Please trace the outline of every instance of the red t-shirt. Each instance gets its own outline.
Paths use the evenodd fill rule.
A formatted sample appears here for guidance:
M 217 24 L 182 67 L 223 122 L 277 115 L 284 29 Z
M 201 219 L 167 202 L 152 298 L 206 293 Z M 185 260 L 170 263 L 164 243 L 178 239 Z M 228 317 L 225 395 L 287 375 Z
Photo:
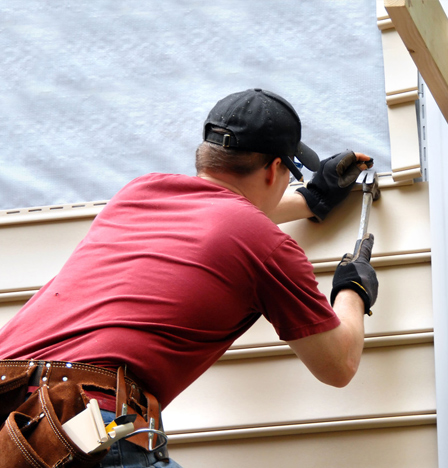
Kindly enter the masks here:
M 78 361 L 115 368 L 124 363 L 143 381 L 164 407 L 208 368 L 263 314 L 273 324 L 281 340 L 293 340 L 334 328 L 340 323 L 326 299 L 318 290 L 312 267 L 301 248 L 244 197 L 197 177 L 162 174 L 148 174 L 133 181 L 118 193 L 95 219 L 86 237 L 77 247 L 58 275 L 38 292 L 0 332 L 0 358 L 5 359 L 29 359 Z

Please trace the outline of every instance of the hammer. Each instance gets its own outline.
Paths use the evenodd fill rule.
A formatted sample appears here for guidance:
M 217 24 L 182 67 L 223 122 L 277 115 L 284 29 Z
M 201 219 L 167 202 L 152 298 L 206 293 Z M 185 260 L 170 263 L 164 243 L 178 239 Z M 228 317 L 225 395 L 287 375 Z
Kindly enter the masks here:
M 380 197 L 380 192 L 378 182 L 378 177 L 376 172 L 370 170 L 366 170 L 361 172 L 357 180 L 358 183 L 362 183 L 363 196 L 361 216 L 357 240 L 355 245 L 354 256 L 357 255 L 362 240 L 367 231 L 372 201 L 377 201 Z

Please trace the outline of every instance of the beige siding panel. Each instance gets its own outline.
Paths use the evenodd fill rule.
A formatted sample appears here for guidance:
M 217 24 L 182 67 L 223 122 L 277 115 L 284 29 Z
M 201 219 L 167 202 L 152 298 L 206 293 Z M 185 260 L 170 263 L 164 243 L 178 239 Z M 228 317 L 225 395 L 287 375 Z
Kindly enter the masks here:
M 431 287 L 431 263 L 423 263 L 383 268 L 376 268 L 379 282 L 379 293 L 377 301 L 372 309 L 374 315 L 365 318 L 365 330 L 367 336 L 386 335 L 392 335 L 404 333 L 412 333 L 433 330 Z M 318 275 L 319 282 L 322 291 L 329 296 L 332 282 L 332 274 Z
M 388 113 L 390 133 L 392 175 L 396 180 L 395 173 L 397 172 L 420 168 L 420 153 L 418 135 L 418 128 L 415 102 L 409 102 L 388 107 Z
M 279 339 L 272 325 L 262 316 L 248 331 L 234 342 L 233 348 L 245 348 L 250 347 L 265 346 L 275 344 L 283 343 Z
M 418 90 L 416 89 L 414 90 L 400 93 L 396 94 L 392 94 L 386 97 L 386 101 L 388 106 L 405 103 L 410 101 L 414 102 L 419 99 Z
M 420 265 L 412 265 L 379 270 L 380 291 L 377 302 L 372 309 L 375 315 L 366 320 L 366 335 L 379 335 L 428 331 L 433 330 L 432 297 L 431 274 L 430 263 Z
M 270 468 L 279 466 L 313 468 L 437 468 L 436 426 L 430 425 L 404 428 L 367 430 L 279 437 L 238 440 L 170 446 L 170 456 L 185 468 L 224 468 L 245 467 Z
M 59 222 L 62 220 L 69 220 L 85 218 L 93 219 L 97 214 L 101 212 L 104 207 L 108 203 L 107 199 L 102 201 L 95 201 L 61 205 L 52 205 L 4 210 L 0 211 L 0 225 L 11 224 L 16 224 L 39 222 Z
M 386 95 L 396 94 L 418 89 L 418 71 L 412 59 L 406 49 L 398 33 L 395 29 L 388 29 L 382 31 L 381 35 L 383 47 L 383 54 L 385 78 L 385 85 Z
M 431 288 L 431 263 L 422 263 L 382 268 L 377 268 L 377 273 L 380 285 L 378 299 L 372 310 L 374 315 L 365 319 L 366 336 L 377 336 L 413 333 L 432 331 L 433 327 Z M 234 348 L 262 346 L 279 343 L 277 335 L 272 326 L 263 316 L 256 324 L 234 343 Z M 331 291 L 333 274 L 329 273 L 316 275 L 320 290 L 329 297 Z
M 4 326 L 20 309 L 23 306 L 24 302 L 1 303 L 0 301 L 0 328 Z
M 215 429 L 262 426 L 308 422 L 422 413 L 431 413 L 435 412 L 433 345 L 428 344 L 366 349 L 358 372 L 348 387 L 340 389 L 331 387 L 317 381 L 298 358 L 291 355 L 271 358 L 219 361 L 166 408 L 164 412 L 165 429 L 169 432 L 191 432 Z
M 0 224 L 0 253 L 2 260 L 2 268 L 0 272 L 0 292 L 33 289 L 42 286 L 56 274 L 79 242 L 87 233 L 93 218 L 80 218 L 41 223 L 11 224 Z M 414 252 L 429 251 L 430 243 L 427 182 L 382 189 L 382 197 L 373 204 L 370 218 L 369 231 L 375 234 L 374 257 Z M 307 220 L 296 221 L 279 226 L 297 241 L 312 262 L 338 261 L 344 253 L 352 250 L 356 241 L 362 200 L 362 191 L 352 192 L 347 201 L 332 212 L 323 223 L 317 224 Z
M 378 19 L 377 24 L 378 29 L 382 30 L 381 31 L 394 28 L 392 21 L 391 22 L 390 18 L 385 18 L 381 19 Z
M 377 19 L 379 20 L 383 20 L 389 18 L 387 11 L 384 6 L 384 1 L 382 0 L 376 0 L 376 11 Z
M 381 31 L 383 50 L 386 100 L 388 107 L 389 129 L 391 148 L 391 164 L 392 174 L 395 181 L 411 180 L 421 177 L 417 120 L 415 102 L 419 98 L 418 91 L 418 71 L 401 38 L 390 19 L 382 1 L 377 3 L 377 10 L 378 26 Z
M 430 251 L 430 245 L 428 187 L 426 182 L 382 189 L 380 199 L 374 202 L 372 206 L 368 230 L 375 235 L 374 257 L 425 251 Z M 323 223 L 318 224 L 307 220 L 294 221 L 280 226 L 284 231 L 292 236 L 305 251 L 309 259 L 313 262 L 323 262 L 331 260 L 340 260 L 343 254 L 353 250 L 357 236 L 362 202 L 362 191 L 356 191 L 351 193 L 346 202 L 333 210 Z
M 376 268 L 380 284 L 379 295 L 377 302 L 373 308 L 374 315 L 365 319 L 366 336 L 376 336 L 404 334 L 431 331 L 433 327 L 431 289 L 431 270 L 430 263 L 413 264 L 382 268 Z M 241 337 L 235 341 L 233 348 L 243 348 L 272 345 L 282 343 L 279 339 L 271 324 L 262 316 L 257 323 Z M 0 302 L 0 327 L 4 325 L 22 306 L 26 301 L 20 301 Z M 321 291 L 329 297 L 333 274 L 329 272 L 316 275 Z
M 89 229 L 92 219 L 59 220 L 44 223 L 10 224 L 0 225 L 0 256 L 2 260 L 2 267 L 0 273 L 0 292 L 24 289 L 34 289 L 43 285 L 53 277 L 60 269 L 76 246 L 83 238 Z

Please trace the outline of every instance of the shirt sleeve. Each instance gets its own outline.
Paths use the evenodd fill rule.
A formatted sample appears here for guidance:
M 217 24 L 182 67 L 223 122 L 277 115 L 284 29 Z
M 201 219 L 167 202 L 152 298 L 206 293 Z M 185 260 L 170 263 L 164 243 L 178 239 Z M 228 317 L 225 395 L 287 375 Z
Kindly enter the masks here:
M 272 324 L 281 340 L 290 341 L 330 330 L 338 326 L 341 322 L 330 305 L 325 295 L 319 291 L 317 282 L 313 272 L 313 268 L 302 250 L 293 239 L 287 238 L 278 246 L 264 262 L 264 271 L 257 286 L 257 294 L 260 311 Z

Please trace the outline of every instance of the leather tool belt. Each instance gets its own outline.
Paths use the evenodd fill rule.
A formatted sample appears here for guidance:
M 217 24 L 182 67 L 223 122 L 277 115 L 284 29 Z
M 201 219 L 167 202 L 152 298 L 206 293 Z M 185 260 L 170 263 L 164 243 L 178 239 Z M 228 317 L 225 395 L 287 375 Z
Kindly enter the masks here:
M 87 364 L 58 361 L 17 360 L 0 360 L 0 454 L 0 468 L 43 467 L 94 467 L 106 455 L 107 450 L 92 454 L 87 454 L 74 444 L 62 428 L 63 424 L 84 410 L 89 400 L 88 393 L 99 391 L 116 397 L 116 415 L 129 414 L 137 414 L 134 424 L 136 434 L 129 436 L 129 441 L 148 450 L 154 450 L 154 454 L 159 461 L 169 459 L 162 427 L 160 406 L 155 397 L 147 392 L 121 366 L 117 371 Z

